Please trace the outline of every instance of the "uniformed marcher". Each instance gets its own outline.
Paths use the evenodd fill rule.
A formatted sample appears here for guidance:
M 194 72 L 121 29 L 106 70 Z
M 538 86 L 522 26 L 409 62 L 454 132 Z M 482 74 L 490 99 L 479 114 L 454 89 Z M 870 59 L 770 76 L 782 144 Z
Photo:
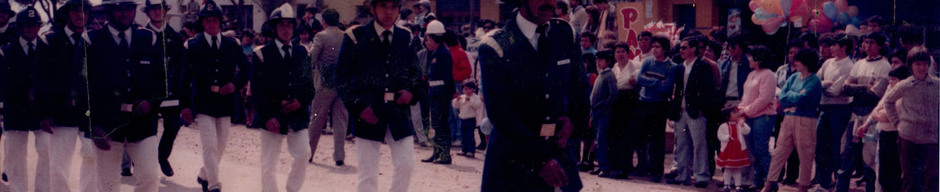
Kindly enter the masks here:
M 259 123 L 252 127 L 265 129 L 261 133 L 261 180 L 263 192 L 278 192 L 276 178 L 278 159 L 282 141 L 286 139 L 288 151 L 291 156 L 291 167 L 287 177 L 286 188 L 287 192 L 294 192 L 299 191 L 305 179 L 306 171 L 306 160 L 310 155 L 308 125 L 309 121 L 309 108 L 314 96 L 312 70 L 306 50 L 303 46 L 291 43 L 294 29 L 297 24 L 294 9 L 287 2 L 271 13 L 270 20 L 265 23 L 272 30 L 270 34 L 264 34 L 275 39 L 264 46 L 257 48 L 253 51 L 253 59 L 254 68 L 252 78 L 252 99 L 258 113 L 257 119 Z
M 435 20 L 428 23 L 425 33 L 424 43 L 427 49 L 430 53 L 428 60 L 428 73 L 427 77 L 428 87 L 428 96 L 430 115 L 430 123 L 435 132 L 433 139 L 434 141 L 434 151 L 431 157 L 421 160 L 422 162 L 440 164 L 451 164 L 451 157 L 450 153 L 451 141 L 451 128 L 448 121 L 451 111 L 450 101 L 453 97 L 455 93 L 455 88 L 452 70 L 453 61 L 450 53 L 444 44 L 444 25 L 439 21 Z
M 158 158 L 162 173 L 167 176 L 173 176 L 174 172 L 168 160 L 172 150 L 174 141 L 181 125 L 180 118 L 179 97 L 181 89 L 179 89 L 181 83 L 180 78 L 182 67 L 184 49 L 182 36 L 177 33 L 175 29 L 166 24 L 166 13 L 171 8 L 162 0 L 146 0 L 142 10 L 150 19 L 145 28 L 154 32 L 157 38 L 157 44 L 155 51 L 159 52 L 163 62 L 158 64 L 164 65 L 166 72 L 166 78 L 163 82 L 167 88 L 165 92 L 167 99 L 161 103 L 159 112 L 163 120 L 163 125 L 164 129 L 160 140 L 159 147 Z
M 578 191 L 582 187 L 575 164 L 576 158 L 566 151 L 567 143 L 575 128 L 586 124 L 589 109 L 588 96 L 590 90 L 580 57 L 580 51 L 571 27 L 567 22 L 551 18 L 554 13 L 554 0 L 503 0 L 507 2 L 521 5 L 518 12 L 507 21 L 507 25 L 501 30 L 492 32 L 483 40 L 484 44 L 479 49 L 484 97 L 489 119 L 494 127 L 490 139 L 483 170 L 482 191 L 553 191 L 559 187 L 564 191 Z
M 107 192 L 118 191 L 121 185 L 119 173 L 122 154 L 125 149 L 133 160 L 136 172 L 136 191 L 157 191 L 159 184 L 159 165 L 157 161 L 157 141 L 156 133 L 157 119 L 156 112 L 165 96 L 164 71 L 160 56 L 154 51 L 157 40 L 153 32 L 133 25 L 137 4 L 131 0 L 105 0 L 103 3 L 109 19 L 108 23 L 104 28 L 87 32 L 83 36 L 85 45 L 78 48 L 76 54 L 87 57 L 78 61 L 86 61 L 89 92 L 92 137 L 98 149 L 97 156 L 99 191 Z
M 13 19 L 12 18 L 17 14 L 12 9 L 8 1 L 0 2 L 0 46 L 5 45 L 8 43 L 12 42 L 18 38 L 19 31 L 16 29 L 11 27 L 10 23 Z
M 200 171 L 196 181 L 203 186 L 203 191 L 219 190 L 222 186 L 219 182 L 219 164 L 223 155 L 232 122 L 231 118 L 236 111 L 234 107 L 237 103 L 236 97 L 237 91 L 246 86 L 248 81 L 250 66 L 240 46 L 235 39 L 221 36 L 222 9 L 213 1 L 207 0 L 200 9 L 198 22 L 204 30 L 186 42 L 186 48 L 181 90 L 188 90 L 180 93 L 181 105 L 181 117 L 186 125 L 191 123 L 200 130 L 200 137 L 203 154 L 203 167 Z
M 48 82 L 43 81 L 39 76 L 43 70 L 38 64 L 38 58 L 42 57 L 39 51 L 48 45 L 38 39 L 40 27 L 43 23 L 37 10 L 32 6 L 28 6 L 16 15 L 16 23 L 19 27 L 21 35 L 15 40 L 3 46 L 0 53 L 4 57 L 0 63 L 0 104 L 3 115 L 3 127 L 6 133 L 4 147 L 5 152 L 4 161 L 4 169 L 9 176 L 10 190 L 16 192 L 27 191 L 28 182 L 26 149 L 29 133 L 34 133 L 35 148 L 38 154 L 36 170 L 36 181 L 44 181 L 49 179 L 49 157 L 48 146 L 52 131 L 49 124 L 40 125 L 42 104 L 40 98 L 45 90 L 39 88 L 48 86 Z M 43 182 L 36 182 L 35 191 L 49 191 L 49 185 Z
M 419 82 L 420 72 L 415 51 L 411 46 L 411 32 L 406 29 L 394 26 L 401 3 L 397 0 L 371 0 L 371 10 L 376 19 L 364 25 L 347 29 L 340 54 L 335 76 L 336 89 L 346 105 L 352 120 L 353 133 L 357 138 L 356 142 L 359 162 L 358 192 L 378 191 L 378 179 L 379 149 L 383 141 L 388 144 L 391 152 L 394 171 L 390 192 L 408 191 L 414 166 L 414 154 L 413 131 L 409 115 L 409 106 L 416 102 L 415 95 L 420 95 Z
M 90 3 L 86 0 L 68 0 L 65 5 L 59 8 L 56 12 L 51 30 L 40 37 L 41 41 L 48 45 L 45 49 L 38 50 L 42 53 L 58 53 L 56 54 L 44 54 L 39 59 L 40 66 L 45 70 L 41 72 L 42 78 L 49 83 L 40 94 L 40 102 L 43 106 L 43 116 L 44 125 L 48 124 L 53 132 L 49 142 L 49 152 L 51 172 L 48 183 L 50 191 L 70 191 L 69 187 L 70 173 L 74 151 L 76 143 L 76 138 L 80 138 L 80 155 L 81 159 L 79 191 L 97 191 L 97 180 L 95 160 L 95 148 L 89 136 L 89 123 L 86 114 L 88 107 L 87 86 L 85 77 L 83 73 L 84 67 L 82 62 L 77 62 L 75 58 L 75 51 L 82 42 L 82 35 L 85 31 L 85 25 L 89 18 L 85 13 L 90 11 Z

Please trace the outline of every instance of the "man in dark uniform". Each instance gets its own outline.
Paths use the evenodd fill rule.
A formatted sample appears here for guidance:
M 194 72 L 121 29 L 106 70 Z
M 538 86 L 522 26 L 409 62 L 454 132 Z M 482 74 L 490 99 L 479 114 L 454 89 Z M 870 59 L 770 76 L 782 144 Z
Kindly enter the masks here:
M 353 133 L 357 138 L 356 143 L 360 168 L 358 190 L 363 191 L 376 191 L 378 187 L 378 173 L 379 148 L 383 141 L 389 145 L 395 170 L 390 191 L 407 191 L 414 168 L 413 128 L 409 118 L 409 105 L 414 104 L 416 94 L 420 95 L 419 83 L 420 71 L 417 61 L 417 56 L 411 46 L 411 32 L 406 29 L 394 26 L 400 4 L 399 0 L 376 0 L 371 2 L 371 8 L 376 19 L 364 25 L 348 29 L 344 38 L 338 61 L 335 76 L 336 89 L 346 105 L 352 120 Z
M 48 86 L 48 83 L 38 76 L 44 70 L 38 66 L 38 58 L 42 57 L 38 50 L 45 49 L 46 44 L 38 40 L 38 32 L 42 22 L 36 8 L 29 6 L 16 15 L 16 23 L 19 27 L 21 35 L 15 40 L 3 46 L 0 53 L 4 57 L 0 63 L 0 101 L 4 118 L 3 127 L 6 133 L 4 167 L 9 176 L 10 186 L 11 191 L 27 191 L 27 161 L 25 148 L 30 132 L 34 133 L 36 150 L 38 154 L 36 173 L 36 180 L 44 181 L 49 179 L 49 155 L 48 146 L 52 131 L 48 125 L 40 126 L 42 104 L 40 99 L 46 89 L 39 89 Z M 48 190 L 49 185 L 36 183 L 36 190 Z
M 505 28 L 485 38 L 479 50 L 484 98 L 489 118 L 494 127 L 489 139 L 489 146 L 483 170 L 482 191 L 553 191 L 557 188 L 567 191 L 578 191 L 582 187 L 575 164 L 576 158 L 566 149 L 575 127 L 586 127 L 589 108 L 588 96 L 590 90 L 580 56 L 580 50 L 570 25 L 566 21 L 552 19 L 555 3 L 551 0 L 506 1 L 520 6 L 517 15 L 508 20 Z
M 103 2 L 109 17 L 108 25 L 100 30 L 91 31 L 83 35 L 85 45 L 78 48 L 76 54 L 87 58 L 76 60 L 87 62 L 87 67 L 92 135 L 98 148 L 97 157 L 99 185 L 99 191 L 109 192 L 118 191 L 120 184 L 119 172 L 122 153 L 126 148 L 136 168 L 136 191 L 157 191 L 159 184 L 158 172 L 156 127 L 157 123 L 156 111 L 165 96 L 164 71 L 161 58 L 155 50 L 156 38 L 153 32 L 133 25 L 137 4 L 130 0 L 109 0 Z
M 288 150 L 292 158 L 291 165 L 286 184 L 287 191 L 299 191 L 305 179 L 306 171 L 306 165 L 305 161 L 310 155 L 308 126 L 309 120 L 309 108 L 314 96 L 313 78 L 311 64 L 308 59 L 306 49 L 301 45 L 291 43 L 294 28 L 297 24 L 294 9 L 286 3 L 273 11 L 267 22 L 273 34 L 264 34 L 275 39 L 264 46 L 256 49 L 253 52 L 252 98 L 254 105 L 257 109 L 259 123 L 252 127 L 265 129 L 261 133 L 261 179 L 263 192 L 277 192 L 276 171 L 282 140 L 287 140 Z
M 74 53 L 78 46 L 83 41 L 81 36 L 85 29 L 85 24 L 89 18 L 84 13 L 90 11 L 90 3 L 86 0 L 68 0 L 65 5 L 59 8 L 56 12 L 52 29 L 40 37 L 41 41 L 49 45 L 44 49 L 38 51 L 42 53 L 58 53 L 56 54 L 45 54 L 39 58 L 39 65 L 45 69 L 41 74 L 42 78 L 49 82 L 48 86 L 44 86 L 39 98 L 43 106 L 42 125 L 48 125 L 53 132 L 49 145 L 49 154 L 51 161 L 51 177 L 48 181 L 51 191 L 69 191 L 68 183 L 72 157 L 75 148 L 76 138 L 80 138 L 81 150 L 80 189 L 87 191 L 93 191 L 97 189 L 94 181 L 97 177 L 94 164 L 95 150 L 91 141 L 87 136 L 89 123 L 86 114 L 88 109 L 87 86 L 83 72 L 84 67 L 81 62 L 76 62 L 75 55 L 62 53 Z
M 235 95 L 236 91 L 246 86 L 249 75 L 250 66 L 240 46 L 235 39 L 221 36 L 222 9 L 213 1 L 207 0 L 198 13 L 199 18 L 197 23 L 201 24 L 204 30 L 186 42 L 185 58 L 181 90 L 187 90 L 180 93 L 181 105 L 181 117 L 186 124 L 190 124 L 195 121 L 194 126 L 200 130 L 200 138 L 203 149 L 203 166 L 197 178 L 197 182 L 203 186 L 204 191 L 220 189 L 219 176 L 219 163 L 224 152 L 231 125 L 231 118 L 236 111 L 234 107 L 237 103 Z
M 18 36 L 18 32 L 15 28 L 11 28 L 10 22 L 12 17 L 13 17 L 17 14 L 11 8 L 10 4 L 6 1 L 0 3 L 0 46 L 5 45 L 8 43 L 15 41 Z
M 162 173 L 167 176 L 173 176 L 174 172 L 168 160 L 172 150 L 174 141 L 180 128 L 180 110 L 179 106 L 180 82 L 180 76 L 182 68 L 183 52 L 184 50 L 182 37 L 170 26 L 165 23 L 166 13 L 171 8 L 162 0 L 146 0 L 142 11 L 148 15 L 149 21 L 145 28 L 154 32 L 157 38 L 157 42 L 156 51 L 159 52 L 163 62 L 158 64 L 163 65 L 166 70 L 166 78 L 164 81 L 166 88 L 165 93 L 168 99 L 161 103 L 159 112 L 163 119 L 163 125 L 164 129 L 160 140 L 158 158 Z
M 439 21 L 435 20 L 430 22 L 425 33 L 424 43 L 431 56 L 427 59 L 428 73 L 427 77 L 428 87 L 428 103 L 430 111 L 430 119 L 431 127 L 435 130 L 434 139 L 434 152 L 430 158 L 421 160 L 422 162 L 440 164 L 451 164 L 451 157 L 450 153 L 451 143 L 451 128 L 448 121 L 451 111 L 450 101 L 453 97 L 455 93 L 455 87 L 452 70 L 453 61 L 450 52 L 444 44 L 444 25 Z

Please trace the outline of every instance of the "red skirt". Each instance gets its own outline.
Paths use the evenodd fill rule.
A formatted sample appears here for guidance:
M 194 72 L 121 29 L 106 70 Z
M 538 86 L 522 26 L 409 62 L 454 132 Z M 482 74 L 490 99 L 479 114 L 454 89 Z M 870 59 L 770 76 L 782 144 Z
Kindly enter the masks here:
M 731 136 L 724 150 L 719 153 L 718 159 L 716 159 L 716 163 L 718 167 L 727 168 L 739 168 L 749 166 L 750 164 L 747 151 L 743 150 L 742 149 L 741 143 L 737 136 L 737 127 L 729 125 L 729 132 Z

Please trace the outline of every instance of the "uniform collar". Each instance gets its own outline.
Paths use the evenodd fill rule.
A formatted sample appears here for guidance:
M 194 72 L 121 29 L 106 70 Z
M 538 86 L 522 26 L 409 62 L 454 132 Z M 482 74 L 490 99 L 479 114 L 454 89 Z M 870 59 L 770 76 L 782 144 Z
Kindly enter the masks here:
M 148 22 L 147 27 L 151 29 L 158 33 L 163 31 L 163 30 L 166 25 L 166 23 L 165 23 L 161 26 L 159 27 L 155 26 L 150 22 Z
M 37 40 L 35 39 L 31 41 L 27 41 L 25 38 L 21 37 L 19 39 L 18 37 L 20 45 L 23 49 L 24 53 L 29 53 L 29 48 L 28 43 L 32 43 L 34 51 L 36 48 L 37 44 Z
M 381 26 L 377 21 L 373 21 L 373 25 L 377 35 L 381 39 L 382 37 L 382 33 L 387 30 Z M 390 29 L 386 29 L 391 32 L 391 35 L 389 37 L 389 41 L 390 43 L 392 38 L 393 40 L 393 37 L 396 31 L 395 28 L 397 28 L 393 25 Z
M 212 37 L 214 36 L 207 34 L 209 33 L 203 32 L 204 37 L 205 36 L 207 42 L 211 47 L 212 45 Z M 221 37 L 221 33 L 215 35 L 217 41 L 219 41 L 214 43 L 216 43 L 216 47 L 220 47 L 221 42 L 222 38 Z
M 119 33 L 122 31 L 120 31 L 112 26 L 113 25 L 108 25 L 108 29 L 111 33 L 112 38 L 114 39 L 117 44 L 121 43 L 120 42 L 120 40 Z M 128 44 L 129 46 L 131 43 L 131 35 L 132 31 L 130 27 L 127 28 L 129 29 L 126 29 L 123 31 Z
M 274 40 L 277 50 L 279 50 L 279 54 L 280 52 L 281 56 L 285 56 L 284 50 L 282 48 L 285 44 L 283 43 L 279 40 Z M 288 41 L 286 45 L 289 46 L 291 46 L 292 49 L 293 47 L 292 43 Z
M 520 30 L 527 39 L 531 39 L 535 37 L 538 24 L 536 24 L 524 18 L 521 14 L 522 13 L 517 13 L 516 20 L 517 26 L 518 26 Z

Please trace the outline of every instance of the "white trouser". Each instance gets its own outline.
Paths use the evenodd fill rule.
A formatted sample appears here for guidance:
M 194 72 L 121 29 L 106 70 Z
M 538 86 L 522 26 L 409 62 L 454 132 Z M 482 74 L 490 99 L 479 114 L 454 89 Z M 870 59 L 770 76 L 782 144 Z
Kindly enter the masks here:
M 422 120 L 421 110 L 421 106 L 426 104 L 418 102 L 417 104 L 410 106 L 411 120 L 415 131 L 415 135 L 417 135 L 418 142 L 422 143 L 426 143 L 430 141 Z
M 396 141 L 391 137 L 391 131 L 386 131 L 386 135 L 385 140 L 391 150 L 392 160 L 394 170 L 390 192 L 407 192 L 415 165 L 413 136 L 409 136 Z M 380 154 L 379 150 L 382 143 L 362 138 L 357 138 L 356 143 L 358 154 L 358 163 L 361 169 L 358 178 L 358 192 L 376 192 L 378 189 L 378 167 Z
M 197 113 L 196 118 L 196 123 L 200 130 L 200 138 L 203 149 L 203 160 L 204 166 L 200 171 L 198 177 L 204 179 L 208 182 L 208 189 L 220 189 L 221 185 L 219 181 L 219 165 L 227 144 L 227 140 L 229 135 L 229 130 L 231 126 L 231 117 L 214 117 Z
M 126 148 L 128 153 L 133 160 L 135 171 L 133 176 L 136 180 L 136 184 L 135 192 L 157 192 L 160 183 L 159 176 L 159 165 L 157 161 L 158 149 L 158 140 L 156 136 L 150 136 L 143 140 L 132 143 L 130 142 L 126 143 L 113 141 L 109 141 L 110 146 L 110 150 L 97 149 L 97 165 L 99 184 L 99 191 L 104 192 L 115 192 L 119 191 L 121 183 L 120 172 L 120 165 L 122 161 L 123 152 Z
M 305 179 L 306 173 L 306 161 L 309 156 L 310 158 L 309 135 L 307 128 L 299 131 L 289 131 L 287 135 L 278 134 L 265 130 L 261 130 L 261 170 L 262 192 L 278 192 L 276 177 L 276 168 L 281 148 L 281 142 L 286 138 L 289 152 L 292 158 L 291 163 L 291 168 L 288 174 L 286 188 L 288 192 L 295 192 L 300 191 Z
M 81 146 L 80 152 L 81 160 L 79 184 L 81 192 L 97 192 L 99 184 L 98 182 L 97 167 L 97 155 L 96 153 L 97 149 L 93 142 L 90 138 L 83 137 L 82 136 L 80 140 Z
M 49 175 L 48 186 L 51 191 L 58 192 L 70 192 L 69 181 L 72 158 L 75 150 L 76 140 L 79 136 L 79 132 L 78 127 L 57 127 L 48 141 L 49 146 L 48 151 L 50 172 Z
M 5 141 L 4 146 L 5 149 L 4 164 L 5 171 L 8 176 L 11 191 L 16 192 L 23 192 L 28 191 L 27 156 L 26 144 L 27 146 L 30 131 L 22 131 L 8 130 L 4 132 Z M 50 134 L 40 131 L 31 131 L 35 137 L 34 145 L 38 155 L 38 163 L 36 167 L 36 181 L 47 181 L 49 176 L 48 143 Z M 44 182 L 35 182 L 35 189 L 32 191 L 49 191 L 48 184 Z

